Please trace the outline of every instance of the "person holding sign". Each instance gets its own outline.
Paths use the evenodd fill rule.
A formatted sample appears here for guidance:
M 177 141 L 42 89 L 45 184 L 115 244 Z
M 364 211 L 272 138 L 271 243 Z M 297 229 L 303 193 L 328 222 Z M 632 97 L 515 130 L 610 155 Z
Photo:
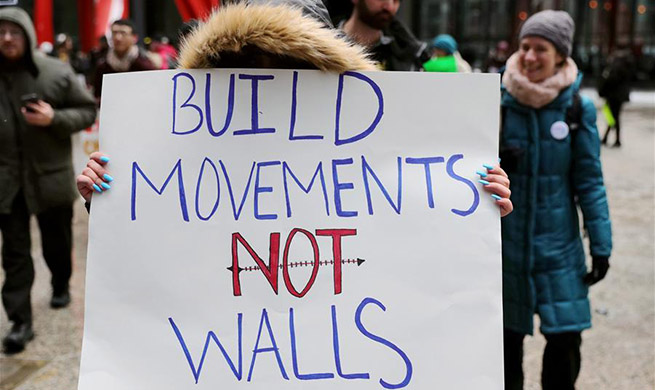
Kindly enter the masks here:
M 378 69 L 361 47 L 346 41 L 333 27 L 326 9 L 320 1 L 310 0 L 285 0 L 274 2 L 253 0 L 243 4 L 224 6 L 205 23 L 198 26 L 186 39 L 179 56 L 179 67 L 188 69 L 205 68 L 267 68 L 290 69 L 317 69 L 328 72 L 342 73 L 351 70 L 368 71 Z M 113 179 L 105 167 L 109 158 L 99 151 L 92 154 L 86 168 L 77 179 L 78 190 L 89 206 L 93 192 L 100 193 L 108 190 Z M 501 216 L 509 214 L 513 207 L 510 199 L 509 182 L 506 174 L 500 166 L 485 165 L 481 182 L 500 208 Z M 244 33 L 235 21 L 250 20 L 249 31 Z M 297 22 L 280 24 L 279 20 L 294 20 Z M 286 14 L 284 18 L 272 17 L 281 13 Z M 285 46 L 279 43 L 286 39 Z
M 95 202 L 88 262 L 109 267 L 89 267 L 87 326 L 80 381 L 80 389 L 145 387 L 174 388 L 184 382 L 231 388 L 302 388 L 347 387 L 352 388 L 480 388 L 481 382 L 502 386 L 502 300 L 499 216 L 511 212 L 507 174 L 497 166 L 480 164 L 497 160 L 498 76 L 483 75 L 443 85 L 473 87 L 447 104 L 466 124 L 467 135 L 455 135 L 451 128 L 436 126 L 428 114 L 411 123 L 406 120 L 425 110 L 410 92 L 447 78 L 432 74 L 377 72 L 361 50 L 341 39 L 331 26 L 320 1 L 279 1 L 230 5 L 221 8 L 187 37 L 180 59 L 182 70 L 107 77 L 103 106 L 104 148 L 113 155 L 95 154 L 78 180 L 78 190 L 88 200 L 106 190 L 117 192 Z M 166 305 L 137 304 L 120 311 L 125 295 L 137 296 L 144 290 Z M 204 347 L 197 351 L 187 323 L 189 319 L 209 329 Z M 137 102 L 148 102 L 146 120 L 124 121 L 123 113 Z M 296 130 L 296 101 L 317 99 L 301 118 L 312 118 Z M 343 101 L 344 77 L 368 89 Z M 482 95 L 478 118 L 469 122 L 468 101 Z M 458 366 L 459 373 L 434 371 L 446 358 Z M 202 200 L 206 181 L 216 189 L 209 204 Z M 136 131 L 144 144 L 125 145 L 123 139 Z M 194 160 L 200 163 L 194 192 L 185 178 L 194 177 Z M 234 336 L 239 347 L 232 353 L 217 345 L 236 345 L 224 338 Z M 170 193 L 175 199 L 167 205 L 151 198 Z M 147 361 L 158 373 L 144 372 L 136 361 Z M 443 187 L 432 180 L 431 168 L 440 171 Z M 387 317 L 362 317 L 366 307 Z M 128 335 L 110 324 L 121 317 Z M 107 345 L 112 351 L 94 349 L 94 338 Z M 458 341 L 442 349 L 441 335 Z M 281 122 L 270 121 L 265 112 L 280 113 Z M 347 120 L 339 119 L 342 100 L 348 111 Z M 299 332 L 300 314 L 311 335 Z M 106 367 L 108 375 L 96 376 L 93 367 Z M 369 137 L 387 107 L 385 122 Z M 206 358 L 219 348 L 225 359 Z M 395 359 L 359 343 L 385 349 Z M 305 361 L 300 345 L 306 345 L 312 352 Z M 160 366 L 151 359 L 160 356 L 170 362 Z M 124 93 L 127 84 L 145 93 Z M 216 104 L 214 90 L 228 97 Z M 311 71 L 286 71 L 267 68 L 315 69 Z M 206 298 L 220 305 L 210 308 L 202 303 Z M 166 180 L 152 170 L 169 170 Z M 210 279 L 196 284 L 193 273 Z M 107 248 L 100 241 L 121 243 Z M 386 160 L 393 164 L 374 172 Z M 103 303 L 92 300 L 100 296 L 110 298 Z M 482 345 L 470 339 L 474 330 Z M 476 170 L 485 176 L 478 185 Z M 385 89 L 388 105 L 381 105 Z M 206 272 L 204 264 L 219 271 Z M 166 85 L 166 95 L 156 88 Z M 176 147 L 191 140 L 181 151 Z
M 502 164 L 512 182 L 511 190 L 517 211 L 502 221 L 505 348 L 505 389 L 523 389 L 522 346 L 524 336 L 533 334 L 533 314 L 540 314 L 541 330 L 547 341 L 543 359 L 542 384 L 544 389 L 573 389 L 580 369 L 581 331 L 592 326 L 587 287 L 603 279 L 609 267 L 608 261 L 612 248 L 610 219 L 599 154 L 600 145 L 596 122 L 596 111 L 591 100 L 578 94 L 582 77 L 570 56 L 575 23 L 566 12 L 549 10 L 536 13 L 523 24 L 519 36 L 519 51 L 509 58 L 502 80 L 502 100 L 503 123 L 501 137 Z M 590 252 L 593 259 L 593 270 L 587 274 L 585 255 L 579 230 L 578 207 L 582 210 L 584 225 L 590 240 Z

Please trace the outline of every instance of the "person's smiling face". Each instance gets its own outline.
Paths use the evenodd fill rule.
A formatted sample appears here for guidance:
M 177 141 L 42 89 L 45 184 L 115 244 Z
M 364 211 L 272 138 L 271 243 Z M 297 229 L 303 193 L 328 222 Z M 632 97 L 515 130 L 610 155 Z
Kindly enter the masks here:
M 559 53 L 551 42 L 543 38 L 536 36 L 529 36 L 521 39 L 519 50 L 519 59 L 523 73 L 531 82 L 536 83 L 540 82 L 554 75 L 556 72 L 558 64 L 560 64 L 564 61 L 564 57 Z

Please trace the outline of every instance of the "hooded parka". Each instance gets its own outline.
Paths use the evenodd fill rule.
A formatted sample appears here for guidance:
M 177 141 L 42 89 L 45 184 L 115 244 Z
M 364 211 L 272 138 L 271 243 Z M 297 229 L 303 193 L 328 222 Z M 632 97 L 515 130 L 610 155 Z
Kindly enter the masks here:
M 500 149 L 512 151 L 512 162 L 503 158 L 502 164 L 510 179 L 514 212 L 502 219 L 504 322 L 506 328 L 524 334 L 533 334 L 533 314 L 539 313 L 542 333 L 578 332 L 591 326 L 591 318 L 587 285 L 582 281 L 587 271 L 578 217 L 578 205 L 582 211 L 584 226 L 589 238 L 591 256 L 609 257 L 611 250 L 611 228 L 600 160 L 600 143 L 596 126 L 596 110 L 591 100 L 585 97 L 581 98 L 581 124 L 577 130 L 571 130 L 562 139 L 562 132 L 552 131 L 554 122 L 566 122 L 566 113 L 581 83 L 581 75 L 546 106 L 536 109 L 520 104 L 503 86 L 501 103 L 503 108 L 504 118 Z
M 326 9 L 320 0 L 251 0 L 240 4 L 231 4 L 220 8 L 210 16 L 206 22 L 199 25 L 184 41 L 179 58 L 179 68 L 202 68 L 225 67 L 224 61 L 238 53 L 250 52 L 254 49 L 272 56 L 287 58 L 296 62 L 305 63 L 309 67 L 329 72 L 376 70 L 375 63 L 368 58 L 363 48 L 348 42 L 332 25 Z M 237 62 L 236 67 L 248 67 L 249 62 Z
M 37 214 L 52 207 L 71 204 L 77 197 L 72 162 L 70 135 L 89 126 L 95 121 L 96 109 L 94 99 L 76 77 L 70 66 L 56 59 L 45 56 L 36 51 L 36 37 L 33 24 L 24 10 L 14 7 L 0 8 L 0 20 L 13 22 L 23 29 L 26 39 L 26 46 L 23 60 L 19 65 L 11 64 L 0 54 L 0 214 L 6 214 L 10 212 L 14 198 L 22 190 L 30 214 Z M 54 108 L 54 117 L 51 125 L 46 127 L 31 126 L 26 122 L 21 112 L 21 96 L 34 93 Z

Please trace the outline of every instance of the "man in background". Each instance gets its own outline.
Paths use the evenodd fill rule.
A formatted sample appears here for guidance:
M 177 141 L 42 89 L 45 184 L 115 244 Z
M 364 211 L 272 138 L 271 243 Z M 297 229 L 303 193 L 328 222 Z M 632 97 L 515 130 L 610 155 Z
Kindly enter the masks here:
M 94 87 L 94 94 L 99 103 L 102 86 L 102 79 L 105 74 L 136 71 L 155 70 L 155 66 L 139 48 L 137 44 L 138 38 L 132 22 L 126 19 L 121 19 L 112 23 L 111 28 L 111 40 L 112 44 L 104 58 L 101 58 L 96 67 L 93 85 Z
M 348 19 L 340 23 L 339 27 L 353 40 L 359 44 L 368 48 L 373 60 L 378 61 L 382 70 L 401 71 L 419 71 L 424 63 L 429 60 L 430 56 L 427 44 L 418 40 L 396 17 L 400 4 L 400 0 L 353 0 L 354 7 Z
M 78 79 L 69 65 L 37 51 L 34 25 L 25 11 L 16 7 L 0 8 L 0 131 L 0 230 L 2 234 L 2 263 L 4 278 L 1 295 L 3 305 L 9 319 L 13 324 L 11 330 L 2 340 L 5 353 L 20 352 L 34 336 L 32 328 L 31 289 L 34 279 L 34 269 L 31 255 L 30 216 L 35 214 L 41 233 L 43 255 L 52 275 L 53 294 L 50 304 L 52 308 L 61 308 L 70 304 L 69 281 L 72 271 L 72 225 L 73 203 L 77 197 L 75 189 L 70 135 L 94 123 L 96 115 L 95 100 Z

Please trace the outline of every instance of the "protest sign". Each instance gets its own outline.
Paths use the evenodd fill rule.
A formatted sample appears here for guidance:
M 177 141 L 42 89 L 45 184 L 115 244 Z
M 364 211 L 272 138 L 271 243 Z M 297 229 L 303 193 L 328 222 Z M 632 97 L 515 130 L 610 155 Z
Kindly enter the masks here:
M 476 171 L 498 159 L 499 75 L 351 72 L 340 75 L 309 71 L 229 69 L 128 73 L 105 76 L 100 123 L 100 146 L 112 158 L 107 167 L 115 178 L 111 190 L 93 197 L 89 238 L 84 341 L 79 386 L 80 390 L 165 389 L 502 389 L 502 307 L 499 209 L 477 181 Z

